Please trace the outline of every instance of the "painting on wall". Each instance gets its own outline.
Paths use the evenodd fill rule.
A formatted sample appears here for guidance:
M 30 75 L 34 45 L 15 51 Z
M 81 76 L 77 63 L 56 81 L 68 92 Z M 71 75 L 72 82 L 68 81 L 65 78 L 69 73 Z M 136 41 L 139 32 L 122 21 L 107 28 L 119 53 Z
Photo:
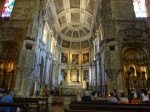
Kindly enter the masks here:
M 84 53 L 83 56 L 83 64 L 89 63 L 89 53 Z
M 79 54 L 72 54 L 72 64 L 79 64 Z
M 87 70 L 83 70 L 83 80 L 89 80 L 89 71 Z
M 63 53 L 62 51 L 61 56 L 61 63 L 67 63 L 68 58 L 68 54 L 67 53 Z

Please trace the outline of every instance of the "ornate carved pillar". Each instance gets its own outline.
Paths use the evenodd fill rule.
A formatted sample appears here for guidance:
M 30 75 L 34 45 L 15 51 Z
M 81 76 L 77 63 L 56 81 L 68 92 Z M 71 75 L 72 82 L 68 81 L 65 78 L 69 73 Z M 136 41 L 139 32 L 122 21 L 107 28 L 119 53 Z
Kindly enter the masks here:
M 20 79 L 22 78 L 20 76 L 21 73 L 20 72 L 22 72 L 20 71 L 20 67 L 17 67 L 17 70 L 16 70 L 16 83 L 15 83 L 15 88 L 14 89 L 15 89 L 15 91 L 18 91 L 20 86 Z M 17 92 L 16 92 L 17 93 Z
M 113 92 L 113 89 L 116 89 L 118 93 L 119 91 L 118 92 L 119 88 L 119 84 L 118 77 L 120 72 L 117 71 L 119 70 L 109 70 L 111 71 L 107 71 L 107 89 L 108 93 Z

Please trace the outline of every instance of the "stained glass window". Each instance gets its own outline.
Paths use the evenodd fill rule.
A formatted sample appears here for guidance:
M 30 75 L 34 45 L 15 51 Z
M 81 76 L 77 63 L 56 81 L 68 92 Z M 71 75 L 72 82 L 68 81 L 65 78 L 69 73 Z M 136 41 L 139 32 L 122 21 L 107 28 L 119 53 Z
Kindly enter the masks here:
M 147 11 L 146 7 L 145 0 L 133 0 L 133 4 L 136 17 L 147 17 Z
M 16 0 L 5 0 L 5 2 L 2 12 L 1 17 L 10 17 L 11 13 L 12 12 L 15 1 Z

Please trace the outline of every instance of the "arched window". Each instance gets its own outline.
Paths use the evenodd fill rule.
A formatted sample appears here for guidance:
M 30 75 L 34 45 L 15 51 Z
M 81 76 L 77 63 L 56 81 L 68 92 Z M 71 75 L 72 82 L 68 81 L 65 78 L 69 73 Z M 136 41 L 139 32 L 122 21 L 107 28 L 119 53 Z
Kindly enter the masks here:
M 147 17 L 147 11 L 146 7 L 145 0 L 133 0 L 133 4 L 136 17 Z
M 5 0 L 5 3 L 1 14 L 2 15 L 0 16 L 5 18 L 6 17 L 10 17 L 11 16 L 11 12 L 12 12 L 14 6 L 15 0 Z

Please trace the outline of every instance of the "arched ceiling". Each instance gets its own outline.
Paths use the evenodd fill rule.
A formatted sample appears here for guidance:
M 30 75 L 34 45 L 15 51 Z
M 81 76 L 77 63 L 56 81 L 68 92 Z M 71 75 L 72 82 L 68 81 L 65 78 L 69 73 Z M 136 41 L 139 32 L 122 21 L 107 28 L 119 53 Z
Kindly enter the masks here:
M 90 47 L 92 44 L 92 40 L 94 37 L 96 28 L 95 28 L 97 12 L 98 10 L 99 2 L 102 0 L 52 0 L 49 5 L 47 9 L 47 14 L 46 19 L 49 25 L 53 31 L 59 45 L 65 48 L 74 49 L 81 49 Z

